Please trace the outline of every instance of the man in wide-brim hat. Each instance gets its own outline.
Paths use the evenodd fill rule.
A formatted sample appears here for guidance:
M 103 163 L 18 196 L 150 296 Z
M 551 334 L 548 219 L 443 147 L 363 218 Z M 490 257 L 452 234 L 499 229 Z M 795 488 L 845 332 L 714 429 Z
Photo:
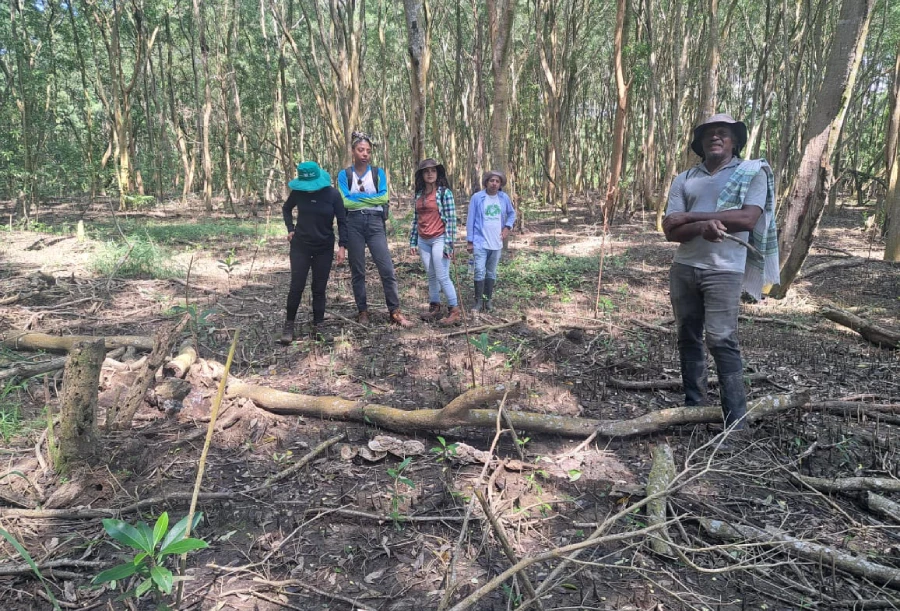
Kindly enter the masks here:
M 747 126 L 727 114 L 716 114 L 704 120 L 694 129 L 691 148 L 701 159 L 700 163 L 676 177 L 670 189 L 663 227 L 667 240 L 679 243 L 670 272 L 670 296 L 676 320 L 681 369 L 686 405 L 705 405 L 707 398 L 707 359 L 704 349 L 704 340 L 715 361 L 725 425 L 736 430 L 745 429 L 746 395 L 743 379 L 743 367 L 737 333 L 739 306 L 742 289 L 759 300 L 764 280 L 771 283 L 778 273 L 777 242 L 774 231 L 774 177 L 766 160 L 742 160 L 739 155 L 747 142 Z M 754 245 L 765 257 L 748 258 L 748 249 L 736 241 L 725 239 L 727 233 Z

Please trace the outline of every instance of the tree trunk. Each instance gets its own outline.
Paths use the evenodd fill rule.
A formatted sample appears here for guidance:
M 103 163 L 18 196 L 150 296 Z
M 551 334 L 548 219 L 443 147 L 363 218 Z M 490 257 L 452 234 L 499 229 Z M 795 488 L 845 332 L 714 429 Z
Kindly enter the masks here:
M 806 258 L 825 205 L 824 188 L 830 178 L 830 161 L 844 117 L 862 57 L 871 17 L 874 0 L 843 0 L 834 41 L 828 58 L 822 87 L 813 99 L 809 122 L 804 135 L 803 155 L 787 201 L 779 233 L 779 247 L 782 267 L 780 285 L 773 289 L 772 295 L 777 298 L 784 298 Z
M 708 64 L 708 68 L 704 73 L 699 109 L 699 114 L 697 123 L 717 112 L 717 99 L 718 69 L 720 53 L 719 44 L 718 0 L 709 0 L 708 16 L 708 22 L 706 34 L 706 54 L 704 63 Z
M 63 389 L 60 405 L 59 458 L 61 464 L 57 467 L 62 470 L 79 461 L 89 461 L 94 453 L 96 445 L 96 421 L 95 412 L 97 404 L 100 371 L 106 354 L 106 348 L 103 338 L 97 338 L 92 340 L 77 342 L 71 350 L 64 370 Z
M 885 245 L 884 261 L 900 262 L 900 147 L 897 142 L 900 138 L 900 46 L 898 46 L 893 75 L 891 106 L 887 132 L 885 152 L 885 160 L 887 168 L 888 186 L 885 202 L 885 221 L 884 225 Z
M 509 141 L 510 65 L 511 34 L 516 12 L 516 0 L 487 0 L 490 39 L 492 51 L 491 58 L 491 68 L 493 84 L 493 93 L 488 168 L 501 171 L 509 177 Z
M 628 97 L 628 85 L 625 80 L 623 64 L 623 54 L 627 0 L 617 0 L 616 25 L 614 40 L 614 58 L 617 99 L 616 112 L 614 124 L 610 172 L 606 197 L 606 209 L 604 213 L 605 223 L 613 220 L 620 198 L 619 185 L 623 163 Z
M 206 34 L 205 5 L 201 0 L 193 0 L 193 17 L 198 33 L 203 82 L 203 94 L 201 128 L 201 162 L 203 173 L 203 184 L 202 199 L 206 212 L 212 212 L 212 165 L 209 134 L 212 109 L 209 63 L 209 52 Z
M 407 51 L 409 60 L 410 96 L 410 142 L 412 161 L 414 166 L 425 157 L 425 135 L 428 74 L 431 56 L 430 48 L 431 20 L 430 10 L 427 0 L 404 0 L 404 5 L 408 40 Z

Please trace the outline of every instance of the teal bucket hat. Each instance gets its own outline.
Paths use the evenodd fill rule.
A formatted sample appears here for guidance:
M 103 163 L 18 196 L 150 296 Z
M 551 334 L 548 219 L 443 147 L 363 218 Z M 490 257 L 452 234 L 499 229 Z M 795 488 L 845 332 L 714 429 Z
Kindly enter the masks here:
M 331 178 L 329 174 L 325 171 L 314 161 L 306 161 L 297 165 L 298 177 L 289 182 L 288 186 L 293 190 L 307 192 L 313 192 L 332 185 Z

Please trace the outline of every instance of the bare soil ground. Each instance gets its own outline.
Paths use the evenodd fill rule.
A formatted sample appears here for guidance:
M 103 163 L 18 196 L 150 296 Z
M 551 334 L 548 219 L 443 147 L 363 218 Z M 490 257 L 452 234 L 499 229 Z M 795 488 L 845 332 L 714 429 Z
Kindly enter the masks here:
M 275 415 L 246 400 L 225 400 L 223 417 L 240 414 L 213 439 L 202 490 L 228 497 L 199 503 L 204 517 L 196 533 L 211 546 L 189 556 L 184 609 L 437 609 L 452 559 L 457 601 L 510 566 L 478 503 L 461 535 L 462 520 L 476 484 L 486 494 L 519 559 L 586 539 L 596 523 L 642 497 L 651 463 L 650 447 L 665 440 L 672 444 L 678 469 L 704 473 L 669 499 L 674 538 L 687 550 L 681 559 L 651 553 L 646 536 L 590 548 L 546 589 L 543 609 L 725 609 L 898 608 L 900 596 L 820 562 L 791 558 L 776 547 L 725 545 L 699 528 L 699 517 L 774 528 L 900 569 L 900 524 L 869 514 L 855 495 L 827 496 L 799 485 L 790 475 L 898 477 L 898 417 L 817 411 L 822 399 L 851 399 L 900 404 L 900 357 L 817 315 L 825 303 L 847 308 L 896 331 L 900 312 L 900 268 L 881 261 L 881 244 L 863 231 L 861 210 L 848 208 L 824 222 L 806 267 L 843 257 L 860 258 L 861 266 L 831 270 L 797 282 L 789 299 L 742 306 L 741 335 L 746 370 L 768 376 L 750 384 L 750 398 L 805 389 L 813 396 L 812 405 L 756 425 L 752 438 L 733 455 L 702 447 L 722 429 L 714 425 L 676 427 L 658 435 L 622 440 L 600 439 L 578 450 L 581 440 L 520 433 L 518 449 L 509 434 L 500 435 L 489 470 L 439 451 L 442 439 L 489 451 L 495 431 L 457 428 L 417 437 L 427 450 L 403 467 L 399 456 L 367 461 L 358 451 L 377 435 L 415 438 L 365 425 Z M 597 301 L 598 224 L 573 213 L 565 223 L 535 215 L 514 238 L 501 270 L 494 312 L 468 324 L 522 323 L 467 339 L 425 322 L 403 332 L 389 327 L 376 271 L 370 268 L 368 290 L 375 323 L 365 329 L 331 315 L 320 339 L 301 338 L 288 348 L 276 344 L 290 275 L 278 212 L 239 223 L 223 215 L 175 214 L 175 206 L 119 218 L 127 234 L 152 236 L 164 252 L 156 263 L 178 271 L 182 281 L 99 274 L 95 265 L 103 242 L 115 235 L 108 208 L 45 207 L 41 220 L 49 233 L 3 231 L 0 251 L 0 330 L 34 330 L 52 334 L 150 335 L 180 312 L 192 311 L 202 359 L 223 362 L 234 331 L 241 333 L 232 373 L 244 381 L 307 395 L 329 395 L 409 409 L 441 407 L 472 385 L 518 382 L 524 392 L 505 408 L 619 421 L 680 404 L 679 389 L 618 390 L 610 380 L 678 379 L 677 347 L 671 326 L 666 277 L 674 247 L 653 231 L 650 216 L 612 227 Z M 215 387 L 211 379 L 192 370 L 193 389 L 181 411 L 168 415 L 146 405 L 130 431 L 101 432 L 100 464 L 63 475 L 39 463 L 34 449 L 46 428 L 45 406 L 56 407 L 62 372 L 22 382 L 5 381 L 0 407 L 19 414 L 2 443 L 3 473 L 19 472 L 0 481 L 0 526 L 19 539 L 39 564 L 52 567 L 52 561 L 95 561 L 93 568 L 65 562 L 42 571 L 67 609 L 153 608 L 150 602 L 117 601 L 113 591 L 88 587 L 93 575 L 127 557 L 104 534 L 99 519 L 17 516 L 12 499 L 27 507 L 86 508 L 121 508 L 143 499 L 192 489 Z M 0 593 L 4 609 L 51 609 L 31 572 L 7 543 L 1 544 Z M 407 253 L 405 220 L 397 219 L 392 243 L 405 312 L 412 317 L 427 307 L 427 287 L 421 264 Z M 347 437 L 297 474 L 259 493 L 245 493 L 339 432 Z M 347 265 L 332 270 L 328 311 L 348 319 L 355 315 Z M 518 579 L 482 598 L 473 609 L 512 609 L 526 596 Z M 106 368 L 102 374 L 99 422 L 130 374 Z M 180 519 L 188 503 L 171 501 L 121 517 L 153 521 L 163 510 Z M 640 510 L 612 523 L 610 532 L 627 533 L 647 526 Z M 534 564 L 525 571 L 532 583 L 541 585 L 558 561 Z M 456 270 L 460 295 L 469 304 L 473 290 L 462 257 Z M 0 366 L 48 357 L 6 350 L 0 354 Z M 84 220 L 89 239 L 78 242 L 73 233 L 78 217 Z M 197 225 L 221 225 L 222 232 L 191 231 Z M 300 318 L 309 319 L 309 296 L 305 293 Z

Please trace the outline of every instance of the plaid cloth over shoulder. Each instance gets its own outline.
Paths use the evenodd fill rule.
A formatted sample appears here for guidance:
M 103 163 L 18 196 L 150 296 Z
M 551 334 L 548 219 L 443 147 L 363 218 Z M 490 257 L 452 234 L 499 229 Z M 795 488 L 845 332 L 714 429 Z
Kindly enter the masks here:
M 763 262 L 748 256 L 744 273 L 743 289 L 755 299 L 760 300 L 763 286 L 769 284 L 777 284 L 780 280 L 779 253 L 775 217 L 775 184 L 773 171 L 765 159 L 743 161 L 734 171 L 726 186 L 720 194 L 717 204 L 717 212 L 725 211 L 742 207 L 752 179 L 761 171 L 766 172 L 767 188 L 765 206 L 750 236 L 749 242 L 763 254 Z

